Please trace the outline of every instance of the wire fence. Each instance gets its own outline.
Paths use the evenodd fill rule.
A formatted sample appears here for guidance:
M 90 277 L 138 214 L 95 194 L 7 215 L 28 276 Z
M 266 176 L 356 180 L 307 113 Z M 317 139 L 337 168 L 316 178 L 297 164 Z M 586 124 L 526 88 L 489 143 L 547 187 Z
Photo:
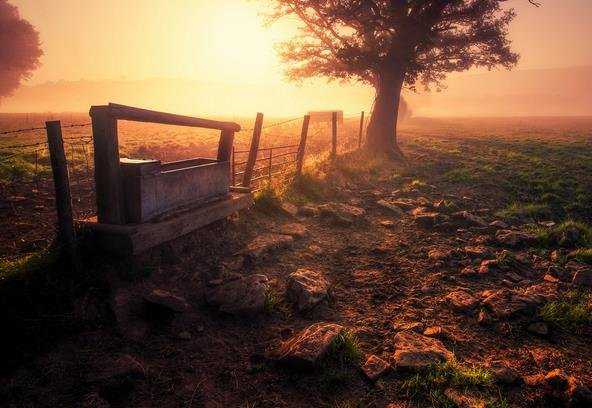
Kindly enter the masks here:
M 6 129 L 0 132 L 0 230 L 0 260 L 16 258 L 48 247 L 56 235 L 56 219 L 55 194 L 45 126 L 38 123 L 23 122 L 20 128 L 10 128 L 0 120 L 0 125 Z M 184 129 L 167 130 L 159 127 L 148 127 L 144 124 L 124 123 L 121 135 L 121 154 L 126 157 L 159 159 L 164 162 L 199 156 L 215 156 L 218 135 Z M 270 182 L 284 183 L 294 176 L 303 121 L 303 117 L 294 117 L 262 125 L 261 142 L 257 154 L 251 185 L 255 192 Z M 72 117 L 73 123 L 62 124 L 62 134 L 69 173 L 74 219 L 84 219 L 96 216 L 96 200 L 94 180 L 94 160 L 93 139 L 91 123 Z M 243 129 L 236 134 L 232 162 L 232 185 L 240 185 L 244 173 L 254 127 L 254 123 L 241 123 Z M 306 162 L 331 151 L 331 124 L 311 120 L 306 145 Z M 360 143 L 358 130 L 360 114 L 344 116 L 338 128 L 337 140 L 338 154 L 356 149 Z

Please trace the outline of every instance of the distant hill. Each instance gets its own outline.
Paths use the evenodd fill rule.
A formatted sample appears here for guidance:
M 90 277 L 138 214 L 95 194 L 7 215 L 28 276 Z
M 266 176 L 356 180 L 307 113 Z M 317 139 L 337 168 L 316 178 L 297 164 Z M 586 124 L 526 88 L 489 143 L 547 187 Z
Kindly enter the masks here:
M 0 112 L 42 112 L 87 111 L 91 105 L 115 102 L 187 114 L 238 116 L 250 115 L 260 111 L 272 116 L 299 114 L 311 110 L 343 109 L 346 113 L 371 109 L 373 92 L 370 88 L 354 85 L 315 83 L 301 86 L 279 83 L 253 84 L 241 82 L 239 78 L 233 84 L 221 84 L 179 79 L 156 79 L 141 80 L 63 81 L 23 87 L 12 97 L 0 101 Z M 497 71 L 480 74 L 459 74 L 450 77 L 447 82 L 447 88 L 439 93 L 435 92 L 414 94 L 410 93 L 406 97 L 415 116 L 557 116 L 592 115 L 592 66 L 560 69 Z

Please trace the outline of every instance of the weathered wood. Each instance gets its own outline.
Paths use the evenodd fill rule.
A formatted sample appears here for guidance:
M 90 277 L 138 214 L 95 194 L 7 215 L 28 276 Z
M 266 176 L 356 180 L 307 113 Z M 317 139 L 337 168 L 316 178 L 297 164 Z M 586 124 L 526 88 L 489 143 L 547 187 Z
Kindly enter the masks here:
M 111 116 L 109 107 L 103 107 L 93 107 L 90 112 L 92 120 L 94 155 L 94 164 L 97 210 L 99 222 L 113 224 L 125 224 L 125 209 L 122 188 L 117 128 L 117 120 Z
M 362 142 L 363 130 L 364 124 L 364 120 L 365 112 L 363 111 L 362 110 L 361 114 L 359 130 L 359 135 L 358 148 L 361 148 Z
M 134 121 L 155 123 L 191 127 L 198 127 L 211 129 L 226 130 L 234 132 L 238 132 L 241 128 L 239 124 L 231 122 L 216 121 L 212 120 L 185 116 L 174 114 L 155 111 L 111 103 L 107 106 L 99 106 L 91 108 L 91 117 L 95 109 L 108 109 L 109 114 L 112 118 L 117 119 Z
M 130 225 L 114 225 L 97 223 L 95 218 L 81 221 L 81 225 L 94 231 L 97 238 L 97 244 L 106 251 L 122 255 L 137 254 L 159 245 L 190 233 L 211 223 L 224 218 L 253 204 L 252 193 L 234 192 L 228 199 L 217 201 L 204 206 L 187 210 L 155 222 Z
M 73 260 L 76 252 L 76 242 L 74 226 L 69 176 L 66 157 L 63 144 L 61 125 L 60 121 L 47 121 L 46 127 L 48 146 L 54 182 L 56 207 L 58 226 L 57 240 L 66 254 Z
M 301 132 L 300 143 L 298 149 L 297 156 L 296 171 L 296 175 L 299 176 L 303 173 L 302 172 L 305 156 L 306 144 L 309 125 L 310 119 L 310 115 L 305 115 L 304 118 Z
M 332 150 L 331 155 L 334 159 L 335 158 L 337 154 L 337 112 L 333 112 L 332 115 Z
M 253 170 L 257 160 L 258 153 L 264 114 L 262 113 L 257 113 L 255 124 L 248 157 L 243 177 L 242 185 L 249 188 L 253 174 Z
M 221 132 L 217 160 L 223 162 L 230 162 L 231 157 L 234 138 L 234 131 L 230 130 L 222 130 Z

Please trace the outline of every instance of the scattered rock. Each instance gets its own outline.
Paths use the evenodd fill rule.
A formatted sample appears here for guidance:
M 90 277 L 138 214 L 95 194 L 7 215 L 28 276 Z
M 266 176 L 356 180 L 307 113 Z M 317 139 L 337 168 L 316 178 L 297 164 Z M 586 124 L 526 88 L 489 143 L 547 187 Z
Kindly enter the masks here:
M 349 226 L 358 221 L 362 220 L 366 212 L 363 208 L 340 203 L 330 203 L 319 206 L 319 213 L 321 217 L 332 224 L 344 226 Z
M 569 404 L 573 407 L 588 407 L 592 406 L 592 390 L 587 386 L 581 383 L 581 382 L 570 376 L 568 379 L 567 399 Z
M 442 223 L 448 221 L 448 217 L 439 213 L 435 212 L 430 212 L 424 207 L 419 207 L 411 211 L 411 215 L 413 215 L 415 222 L 420 225 L 424 227 L 430 228 Z
M 480 310 L 478 315 L 477 320 L 479 324 L 485 326 L 490 324 L 493 322 L 493 318 L 491 316 L 488 312 L 484 310 Z
M 536 241 L 536 236 L 525 232 L 510 230 L 499 230 L 496 234 L 496 239 L 500 244 L 515 248 L 524 246 L 528 246 Z
M 477 226 L 482 227 L 487 227 L 488 225 L 486 221 L 482 218 L 478 216 L 474 215 L 467 211 L 461 211 L 451 215 L 452 219 L 455 221 Z
M 501 229 L 507 229 L 510 227 L 506 223 L 500 220 L 497 220 L 492 222 L 488 225 L 494 228 Z
M 86 395 L 83 400 L 81 406 L 83 408 L 110 408 L 111 405 L 104 399 L 100 396 L 98 392 L 93 392 Z
M 468 265 L 470 266 L 467 266 L 461 270 L 460 274 L 464 276 L 473 276 L 477 275 L 478 271 L 472 266 Z
M 395 222 L 394 222 L 390 220 L 383 220 L 378 223 L 383 227 L 388 228 L 390 229 L 395 227 Z
M 281 210 L 288 215 L 295 217 L 298 213 L 298 209 L 294 204 L 287 202 L 282 202 L 280 206 Z
M 438 338 L 442 339 L 448 337 L 448 334 L 443 327 L 439 326 L 430 326 L 424 330 L 423 335 L 429 337 Z
M 391 368 L 390 364 L 385 361 L 379 357 L 375 355 L 370 355 L 362 366 L 361 368 L 366 377 L 371 381 L 375 381 L 386 372 Z
M 416 207 L 416 203 L 417 204 L 414 200 L 410 199 L 399 199 L 397 200 L 390 200 L 389 203 L 398 207 L 406 211 L 409 211 Z
M 474 309 L 478 303 L 478 300 L 467 292 L 460 290 L 449 293 L 445 298 L 455 310 L 462 312 L 466 312 L 470 311 Z
M 518 383 L 521 379 L 520 375 L 517 371 L 510 367 L 503 365 L 493 365 L 490 369 L 491 372 L 495 381 L 498 383 L 506 385 L 510 385 Z
M 378 201 L 377 200 L 377 205 L 381 207 L 398 216 L 400 216 L 404 215 L 404 211 L 398 206 L 392 202 L 383 199 Z
M 302 205 L 298 210 L 298 214 L 301 215 L 309 217 L 315 217 L 319 215 L 319 210 L 316 206 L 310 205 Z
M 182 297 L 175 295 L 168 291 L 156 288 L 144 295 L 144 300 L 148 303 L 162 307 L 170 310 L 174 312 L 181 313 L 187 311 L 190 307 L 186 300 Z
M 121 288 L 117 290 L 112 299 L 111 303 L 111 307 L 115 317 L 119 331 L 125 338 L 135 341 L 140 341 L 148 334 L 149 328 L 148 324 L 140 318 L 142 311 L 142 299 L 131 292 L 130 290 Z
M 428 258 L 435 261 L 445 261 L 449 260 L 452 256 L 453 255 L 453 251 L 449 249 L 438 248 L 434 249 L 433 249 L 428 252 Z
M 306 269 L 298 269 L 297 271 L 289 275 L 287 286 L 287 295 L 289 299 L 296 303 L 299 310 L 307 310 L 312 308 L 327 297 L 329 286 L 329 282 L 322 273 Z
M 316 255 L 322 255 L 324 252 L 324 250 L 319 246 L 315 244 L 311 244 L 308 248 L 309 251 Z
M 394 360 L 398 368 L 415 369 L 425 368 L 433 364 L 451 360 L 454 355 L 448 350 L 444 346 L 439 340 L 409 331 L 404 331 L 396 334 L 394 339 L 396 350 L 394 354 Z
M 458 390 L 453 388 L 448 388 L 444 390 L 444 394 L 449 400 L 453 402 L 454 406 L 458 408 L 486 408 L 486 401 L 478 397 L 469 395 L 463 394 Z
M 268 254 L 273 251 L 289 247 L 293 242 L 293 237 L 289 235 L 270 233 L 266 233 L 258 236 L 249 243 L 243 253 L 251 258 L 258 259 Z
M 543 322 L 534 322 L 536 323 L 531 323 L 527 328 L 528 332 L 541 336 L 545 336 L 549 333 L 548 326 Z
M 494 272 L 497 267 L 498 267 L 499 263 L 496 259 L 492 259 L 490 260 L 483 260 L 480 265 L 479 268 L 478 273 L 482 275 L 486 275 L 491 273 Z
M 592 269 L 581 269 L 576 271 L 573 277 L 572 284 L 579 286 L 581 286 L 592 287 Z
M 144 378 L 146 374 L 146 370 L 142 361 L 137 357 L 128 354 L 124 354 L 114 358 L 107 358 L 99 360 L 99 365 L 96 369 L 90 370 L 87 379 L 91 383 L 99 383 L 103 385 L 110 383 L 123 381 L 126 380 L 136 380 Z
M 496 317 L 501 318 L 509 317 L 519 312 L 526 310 L 528 306 L 525 302 L 520 299 L 516 298 L 512 292 L 506 289 L 502 289 L 495 291 L 483 300 L 482 304 L 490 309 Z
M 410 323 L 394 323 L 393 326 L 394 330 L 399 331 L 412 331 L 418 333 L 422 333 L 424 329 L 424 324 L 420 322 L 412 322 Z
M 565 372 L 561 369 L 554 369 L 546 374 L 543 379 L 544 384 L 552 390 L 561 392 L 566 391 L 569 384 L 568 378 Z
M 218 307 L 221 312 L 237 315 L 253 315 L 263 311 L 265 304 L 268 287 L 268 280 L 266 276 L 262 275 L 252 275 L 247 277 L 241 278 L 210 288 L 206 289 L 206 300 L 208 304 Z
M 336 324 L 323 322 L 314 324 L 310 326 L 280 345 L 276 350 L 274 350 L 269 354 L 270 358 L 297 368 L 310 368 L 316 364 L 320 359 L 326 355 L 337 336 L 344 330 L 343 326 Z
M 483 258 L 488 256 L 492 254 L 491 253 L 490 249 L 485 246 L 481 245 L 477 245 L 479 246 L 467 246 L 463 249 L 467 255 L 472 258 Z
M 290 224 L 285 224 L 281 226 L 280 230 L 280 234 L 285 235 L 291 236 L 296 239 L 300 238 L 304 238 L 308 233 L 307 228 L 303 224 L 297 223 L 288 223 Z

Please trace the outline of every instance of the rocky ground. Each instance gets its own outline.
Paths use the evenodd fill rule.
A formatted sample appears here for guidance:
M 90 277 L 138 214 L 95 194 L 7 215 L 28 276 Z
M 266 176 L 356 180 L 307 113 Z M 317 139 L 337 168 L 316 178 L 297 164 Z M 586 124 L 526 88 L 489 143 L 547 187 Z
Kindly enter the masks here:
M 343 158 L 335 165 L 325 165 L 323 182 L 310 178 L 300 190 L 287 193 L 281 202 L 269 191 L 259 198 L 255 209 L 167 245 L 128 263 L 104 268 L 112 288 L 107 299 L 88 296 L 80 299 L 73 314 L 77 320 L 105 322 L 61 339 L 56 346 L 0 380 L 0 396 L 9 407 L 44 406 L 121 407 L 125 406 L 200 407 L 519 407 L 592 406 L 591 297 L 592 267 L 570 255 L 588 238 L 582 225 L 548 220 L 536 222 L 537 230 L 526 221 L 499 217 L 499 194 L 461 184 L 437 182 L 437 169 L 419 179 L 404 168 L 354 156 Z M 414 150 L 411 159 L 421 157 L 421 150 Z

